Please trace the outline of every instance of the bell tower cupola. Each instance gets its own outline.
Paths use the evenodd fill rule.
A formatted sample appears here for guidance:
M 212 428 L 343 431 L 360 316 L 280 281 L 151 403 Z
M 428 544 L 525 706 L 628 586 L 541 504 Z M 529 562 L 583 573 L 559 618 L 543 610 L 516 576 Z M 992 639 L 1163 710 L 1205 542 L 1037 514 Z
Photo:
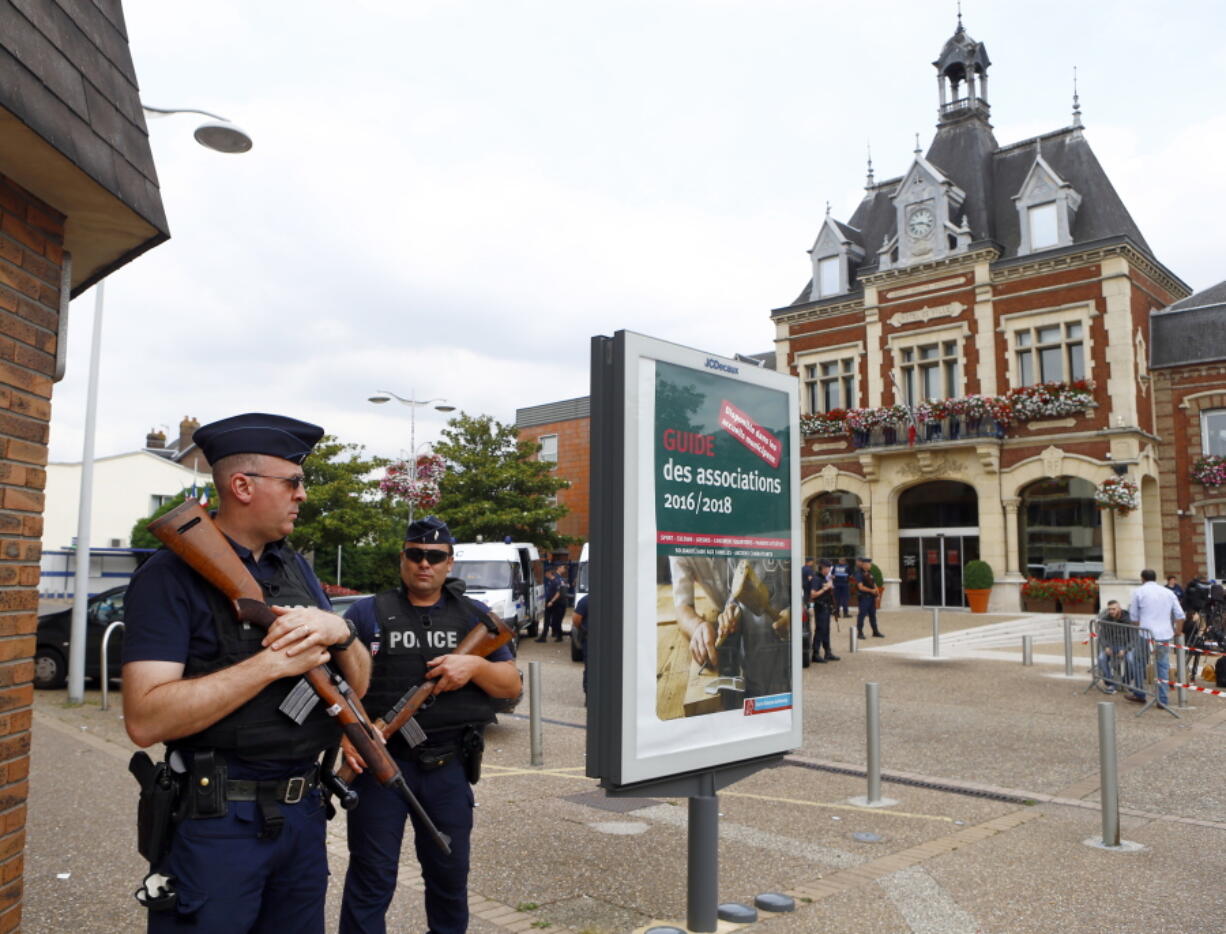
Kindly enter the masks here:
M 969 118 L 978 118 L 986 122 L 990 114 L 987 70 L 991 64 L 984 44 L 976 41 L 965 31 L 959 11 L 957 27 L 952 37 L 946 41 L 938 59 L 933 64 L 937 71 L 939 99 L 939 127 Z

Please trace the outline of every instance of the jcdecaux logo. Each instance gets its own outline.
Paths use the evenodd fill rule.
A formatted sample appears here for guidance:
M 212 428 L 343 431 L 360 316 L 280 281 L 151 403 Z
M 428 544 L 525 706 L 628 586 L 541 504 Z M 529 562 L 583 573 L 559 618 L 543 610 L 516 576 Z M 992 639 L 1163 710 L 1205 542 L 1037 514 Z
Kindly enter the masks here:
M 739 373 L 739 368 L 722 362 L 714 358 L 707 358 L 705 365 L 706 368 L 735 374 Z

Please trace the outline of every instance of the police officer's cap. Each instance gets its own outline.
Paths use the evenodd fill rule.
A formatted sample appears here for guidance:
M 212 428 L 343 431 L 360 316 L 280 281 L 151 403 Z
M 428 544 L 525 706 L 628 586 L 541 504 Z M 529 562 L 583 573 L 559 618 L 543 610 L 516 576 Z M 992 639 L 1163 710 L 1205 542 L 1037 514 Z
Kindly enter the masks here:
M 832 561 L 828 558 L 823 557 L 817 562 L 819 567 L 825 567 L 827 568 L 832 567 Z
M 866 556 L 862 556 L 857 559 L 858 561 L 871 564 L 872 563 L 872 559 Z
M 285 416 L 262 413 L 247 413 L 216 421 L 198 428 L 192 437 L 210 464 L 215 464 L 222 458 L 237 454 L 257 454 L 273 456 L 299 464 L 308 456 L 323 434 L 323 429 L 318 426 Z
M 453 538 L 446 523 L 434 516 L 428 516 L 424 518 L 415 520 L 408 525 L 405 536 L 405 542 L 452 544 Z

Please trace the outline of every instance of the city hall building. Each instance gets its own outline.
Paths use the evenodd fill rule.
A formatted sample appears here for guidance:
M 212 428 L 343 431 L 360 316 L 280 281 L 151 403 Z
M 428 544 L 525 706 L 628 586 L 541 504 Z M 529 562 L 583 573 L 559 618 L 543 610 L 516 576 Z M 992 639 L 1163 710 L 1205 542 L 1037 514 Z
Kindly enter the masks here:
M 1087 143 L 1075 97 L 1071 126 L 1002 146 L 989 120 L 988 53 L 960 24 L 935 61 L 939 125 L 926 153 L 917 148 L 902 176 L 877 182 L 870 167 L 863 200 L 847 220 L 825 216 L 811 249 L 811 278 L 795 301 L 772 311 L 778 364 L 800 378 L 802 421 L 802 492 L 805 551 L 818 556 L 870 555 L 886 576 L 883 606 L 964 606 L 963 569 L 970 559 L 983 559 L 996 573 L 990 609 L 1018 610 L 1025 577 L 1098 577 L 1102 600 L 1127 594 L 1145 566 L 1164 571 L 1163 541 L 1186 527 L 1163 528 L 1160 479 L 1173 468 L 1173 452 L 1160 444 L 1150 359 L 1150 316 L 1189 297 L 1190 289 L 1155 257 Z

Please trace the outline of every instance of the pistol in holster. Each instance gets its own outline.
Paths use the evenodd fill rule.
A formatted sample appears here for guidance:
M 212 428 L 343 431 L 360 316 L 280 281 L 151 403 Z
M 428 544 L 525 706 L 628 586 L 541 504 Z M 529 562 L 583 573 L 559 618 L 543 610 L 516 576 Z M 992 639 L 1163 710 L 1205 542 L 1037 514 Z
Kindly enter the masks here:
M 484 746 L 483 732 L 478 728 L 469 726 L 465 728 L 460 744 L 460 749 L 468 782 L 474 785 L 480 780 Z
M 175 825 L 181 814 L 182 781 L 166 761 L 155 763 L 145 751 L 137 751 L 129 761 L 129 769 L 138 781 L 140 788 L 137 819 L 138 828 L 138 851 L 155 868 L 160 864 L 170 847 Z

